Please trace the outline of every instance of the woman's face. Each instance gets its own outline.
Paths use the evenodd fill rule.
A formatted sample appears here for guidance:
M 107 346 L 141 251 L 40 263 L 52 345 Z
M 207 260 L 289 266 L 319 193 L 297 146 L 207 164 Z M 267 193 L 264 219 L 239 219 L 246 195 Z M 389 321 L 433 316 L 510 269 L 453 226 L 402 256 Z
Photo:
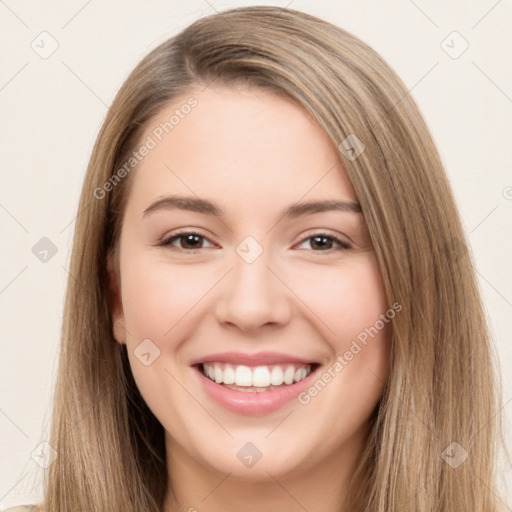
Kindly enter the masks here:
M 289 101 L 258 89 L 235 89 L 217 86 L 179 97 L 152 120 L 141 140 L 140 162 L 130 177 L 132 181 L 120 239 L 120 282 L 115 285 L 113 316 L 116 341 L 126 343 L 132 371 L 141 395 L 165 429 L 169 465 L 198 467 L 247 479 L 297 475 L 325 465 L 354 463 L 364 443 L 369 418 L 379 400 L 388 371 L 390 321 L 395 312 L 386 303 L 382 280 L 362 213 L 335 146 L 304 110 Z M 192 94 L 197 102 L 192 108 L 182 108 Z

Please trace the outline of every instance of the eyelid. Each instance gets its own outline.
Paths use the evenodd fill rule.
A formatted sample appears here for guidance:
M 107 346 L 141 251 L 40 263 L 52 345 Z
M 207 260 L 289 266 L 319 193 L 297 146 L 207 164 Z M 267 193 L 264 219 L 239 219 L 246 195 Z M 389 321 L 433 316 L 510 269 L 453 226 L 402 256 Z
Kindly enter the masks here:
M 166 246 L 173 247 L 170 242 L 182 236 L 193 235 L 197 235 L 202 238 L 206 240 L 210 243 L 214 245 L 219 245 L 208 234 L 208 236 L 202 233 L 200 228 L 183 228 L 163 237 L 154 245 L 166 247 Z M 199 250 L 204 248 L 192 249 L 188 249 L 188 250 L 175 247 L 176 249 L 181 250 L 185 252 L 191 252 L 195 250 Z
M 205 247 L 201 247 L 196 249 L 185 249 L 172 246 L 171 243 L 183 236 L 192 235 L 196 235 L 214 245 L 218 244 L 214 241 L 210 240 L 210 237 L 202 234 L 200 228 L 184 228 L 164 237 L 156 245 L 166 247 L 168 246 L 184 252 L 190 252 L 197 251 Z M 352 248 L 351 243 L 345 241 L 339 234 L 328 229 L 317 228 L 316 230 L 312 229 L 309 234 L 303 234 L 300 239 L 300 240 L 293 244 L 293 246 L 299 245 L 310 239 L 317 237 L 326 237 L 331 239 L 334 243 L 338 245 L 338 250 L 347 250 Z M 323 250 L 317 250 L 309 249 L 309 251 L 317 253 L 331 253 L 337 249 L 334 248 Z
M 317 228 L 311 230 L 312 232 L 301 236 L 301 239 L 293 245 L 299 245 L 311 238 L 320 237 L 324 236 L 333 240 L 339 246 L 340 250 L 347 250 L 352 248 L 352 244 L 344 240 L 342 236 L 337 233 L 332 231 L 328 229 Z M 336 249 L 333 248 L 321 251 L 310 251 L 318 253 L 329 253 Z

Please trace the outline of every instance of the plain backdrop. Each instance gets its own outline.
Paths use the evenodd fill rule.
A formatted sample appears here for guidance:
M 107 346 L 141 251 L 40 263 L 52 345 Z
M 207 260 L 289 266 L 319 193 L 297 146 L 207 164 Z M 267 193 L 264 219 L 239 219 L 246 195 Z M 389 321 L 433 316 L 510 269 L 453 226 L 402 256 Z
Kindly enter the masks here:
M 0 104 L 1 108 L 0 269 L 0 508 L 40 500 L 42 471 L 33 458 L 48 435 L 45 429 L 51 415 L 53 388 L 58 359 L 60 326 L 74 224 L 82 181 L 92 147 L 107 109 L 129 72 L 150 50 L 198 18 L 231 7 L 258 4 L 241 1 L 186 0 L 33 2 L 17 0 L 0 1 Z M 503 412 L 509 447 L 512 415 L 512 271 L 512 152 L 512 2 L 508 0 L 449 1 L 405 0 L 314 1 L 288 0 L 262 3 L 293 8 L 319 16 L 355 34 L 381 54 L 404 81 L 422 111 L 436 141 L 454 191 L 469 240 L 503 378 Z M 512 511 L 512 481 L 510 468 L 503 468 L 503 486 L 509 488 L 507 498 Z M 46 262 L 39 252 L 39 247 L 47 247 Z

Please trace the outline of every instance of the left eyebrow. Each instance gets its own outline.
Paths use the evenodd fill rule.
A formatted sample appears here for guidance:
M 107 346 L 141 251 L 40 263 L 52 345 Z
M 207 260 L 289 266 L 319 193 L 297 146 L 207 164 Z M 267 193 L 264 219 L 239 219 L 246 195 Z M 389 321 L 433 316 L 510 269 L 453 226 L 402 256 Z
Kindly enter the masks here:
M 315 201 L 302 203 L 298 203 L 287 208 L 283 214 L 284 217 L 289 217 L 293 218 L 305 215 L 329 211 L 337 211 L 358 213 L 362 213 L 361 206 L 357 203 L 347 201 L 333 200 L 328 200 L 324 201 Z
M 169 210 L 176 209 L 187 210 L 218 217 L 223 217 L 224 213 L 220 207 L 211 201 L 199 198 L 183 196 L 167 196 L 156 201 L 143 211 L 143 218 L 148 216 L 152 213 L 161 210 Z M 337 211 L 357 213 L 362 213 L 360 205 L 354 202 L 335 200 L 315 201 L 294 204 L 285 209 L 280 217 L 296 218 L 301 216 L 328 211 Z

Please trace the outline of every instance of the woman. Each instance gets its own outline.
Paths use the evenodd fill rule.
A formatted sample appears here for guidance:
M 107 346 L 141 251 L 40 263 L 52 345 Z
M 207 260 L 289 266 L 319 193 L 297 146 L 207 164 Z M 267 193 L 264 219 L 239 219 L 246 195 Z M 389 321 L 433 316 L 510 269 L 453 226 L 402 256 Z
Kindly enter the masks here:
M 496 511 L 495 452 L 500 437 L 498 385 L 492 366 L 489 336 L 459 216 L 436 147 L 411 96 L 393 71 L 372 49 L 342 29 L 298 11 L 273 7 L 246 7 L 203 18 L 154 50 L 136 67 L 115 98 L 94 147 L 83 188 L 76 225 L 50 443 L 58 455 L 46 472 L 44 510 L 145 511 L 292 510 L 351 511 Z

